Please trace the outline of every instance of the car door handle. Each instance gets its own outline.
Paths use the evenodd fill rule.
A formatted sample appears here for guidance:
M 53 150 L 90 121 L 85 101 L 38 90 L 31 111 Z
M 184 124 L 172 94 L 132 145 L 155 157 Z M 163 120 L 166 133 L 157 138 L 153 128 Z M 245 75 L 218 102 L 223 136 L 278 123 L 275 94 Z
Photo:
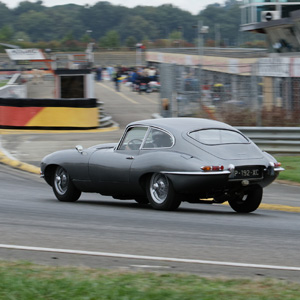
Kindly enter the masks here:
M 129 156 L 127 157 L 126 158 L 126 159 L 131 160 L 135 159 L 134 158 L 133 156 Z

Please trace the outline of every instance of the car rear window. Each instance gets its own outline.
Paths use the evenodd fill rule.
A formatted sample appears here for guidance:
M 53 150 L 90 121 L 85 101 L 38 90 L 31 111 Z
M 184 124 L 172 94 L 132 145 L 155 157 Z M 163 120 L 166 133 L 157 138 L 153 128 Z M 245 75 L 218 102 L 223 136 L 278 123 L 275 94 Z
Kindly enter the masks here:
M 223 129 L 207 129 L 203 130 L 198 130 L 190 132 L 188 135 L 195 140 L 203 144 L 210 145 L 234 144 L 245 144 L 249 143 L 249 140 L 241 134 L 235 131 Z

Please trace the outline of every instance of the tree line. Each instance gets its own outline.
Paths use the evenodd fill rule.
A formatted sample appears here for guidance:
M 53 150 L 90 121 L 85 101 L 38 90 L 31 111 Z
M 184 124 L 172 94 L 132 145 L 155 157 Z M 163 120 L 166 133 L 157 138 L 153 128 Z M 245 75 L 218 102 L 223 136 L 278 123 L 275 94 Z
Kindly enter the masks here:
M 61 51 L 78 50 L 84 48 L 88 42 L 93 42 L 96 48 L 106 48 L 135 47 L 136 43 L 143 43 L 148 47 L 167 47 L 182 46 L 186 47 L 197 45 L 198 27 L 199 21 L 210 28 L 205 36 L 205 43 L 209 46 L 241 46 L 250 41 L 263 40 L 263 35 L 258 35 L 240 32 L 240 1 L 234 0 L 228 0 L 222 5 L 216 3 L 209 5 L 196 15 L 194 15 L 171 4 L 165 4 L 158 7 L 146 6 L 138 6 L 131 8 L 119 5 L 114 5 L 107 1 L 100 1 L 93 5 L 79 5 L 71 4 L 48 7 L 44 6 L 43 1 L 39 0 L 35 2 L 23 1 L 15 8 L 11 9 L 0 1 L 0 43 L 7 43 L 20 46 L 24 48 L 33 46 L 41 48 L 48 48 Z

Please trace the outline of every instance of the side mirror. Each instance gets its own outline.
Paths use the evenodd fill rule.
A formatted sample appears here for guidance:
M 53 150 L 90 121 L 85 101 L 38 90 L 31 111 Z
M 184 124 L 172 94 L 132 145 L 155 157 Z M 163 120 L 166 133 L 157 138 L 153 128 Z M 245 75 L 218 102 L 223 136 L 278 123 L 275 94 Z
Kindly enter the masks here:
M 81 154 L 83 153 L 83 149 L 82 145 L 78 145 L 74 148 Z

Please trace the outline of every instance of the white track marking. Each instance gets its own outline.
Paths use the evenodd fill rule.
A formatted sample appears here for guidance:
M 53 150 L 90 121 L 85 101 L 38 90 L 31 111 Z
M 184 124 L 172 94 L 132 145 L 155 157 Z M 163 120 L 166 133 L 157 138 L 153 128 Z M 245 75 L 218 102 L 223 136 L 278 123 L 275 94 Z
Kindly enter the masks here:
M 215 265 L 235 267 L 255 268 L 266 269 L 281 270 L 296 271 L 300 271 L 300 267 L 280 266 L 273 265 L 253 264 L 244 263 L 226 262 L 205 260 L 191 259 L 175 258 L 152 256 L 136 255 L 105 252 L 88 251 L 65 249 L 48 248 L 36 247 L 24 246 L 12 245 L 0 244 L 0 248 L 4 249 L 9 249 L 30 251 L 47 252 L 69 254 L 96 256 L 109 257 L 129 259 L 135 259 L 153 261 L 160 261 L 180 263 L 206 264 L 211 265 Z

